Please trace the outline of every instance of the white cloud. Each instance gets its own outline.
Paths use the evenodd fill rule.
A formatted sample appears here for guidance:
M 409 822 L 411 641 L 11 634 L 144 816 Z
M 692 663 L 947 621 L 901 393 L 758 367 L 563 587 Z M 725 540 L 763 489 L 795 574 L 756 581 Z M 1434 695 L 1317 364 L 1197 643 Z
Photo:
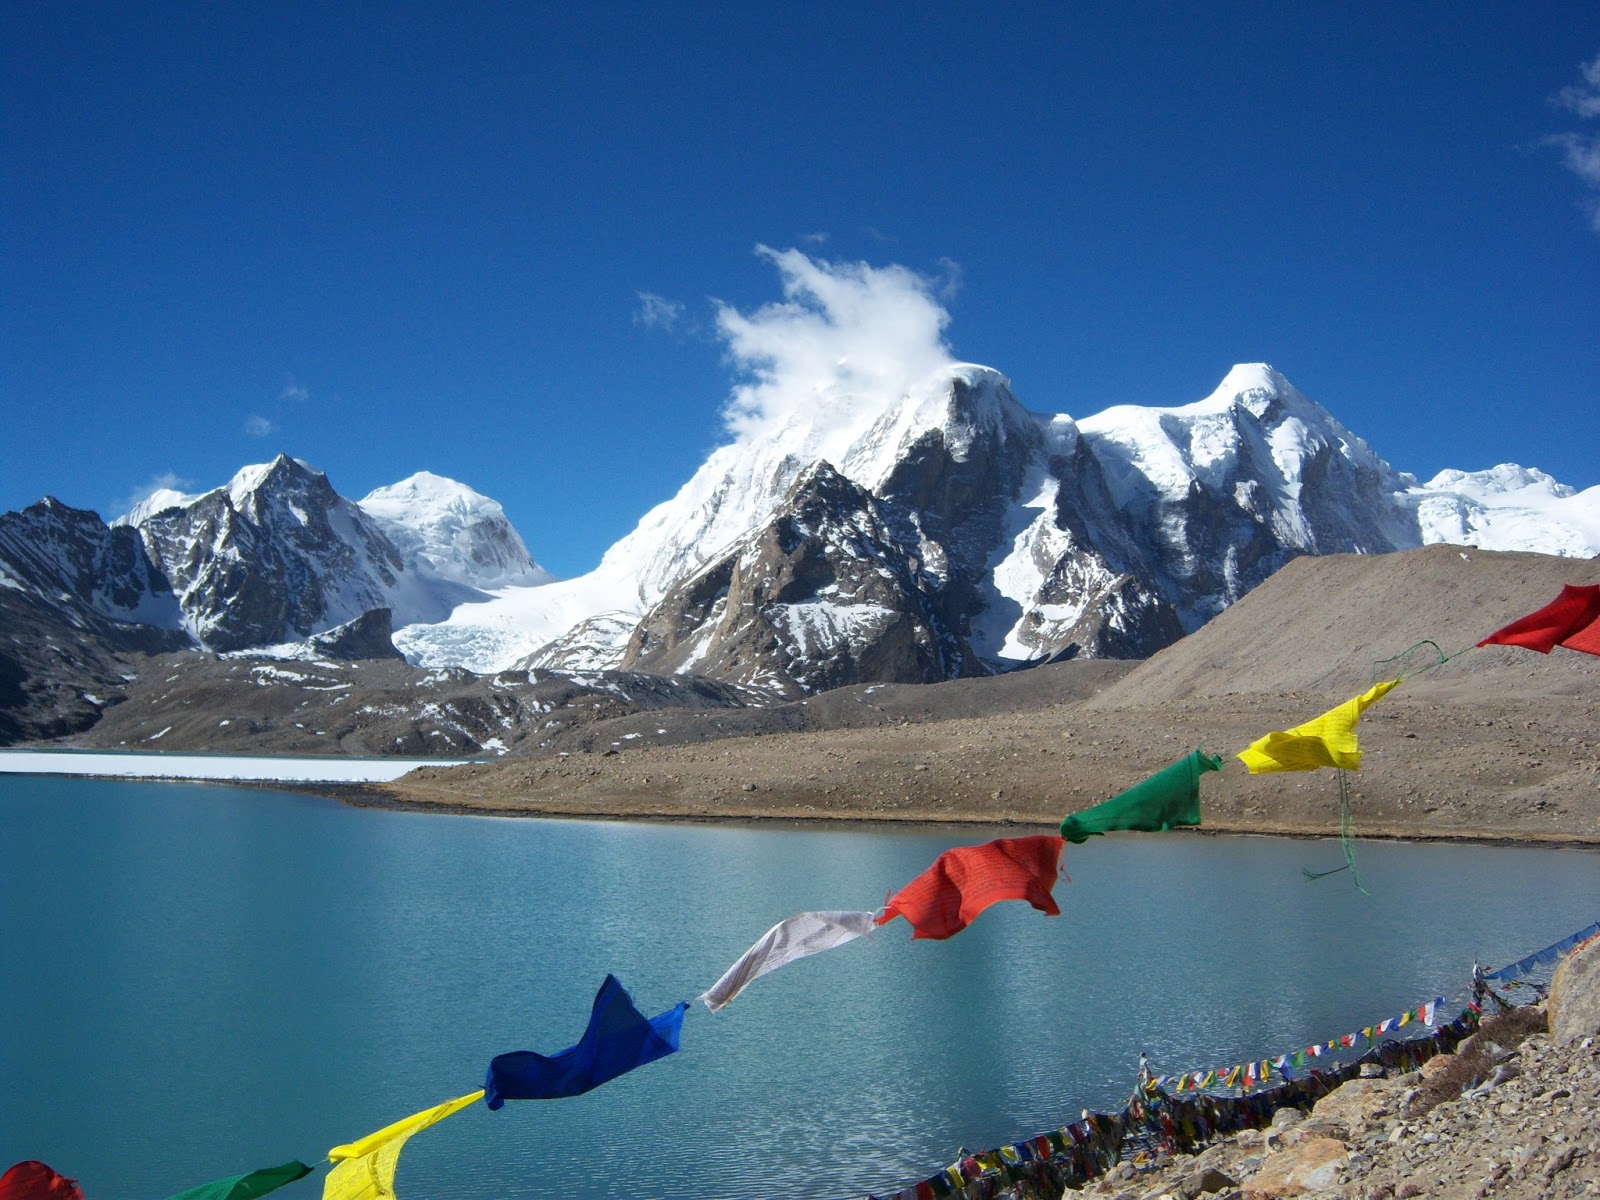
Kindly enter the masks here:
M 1586 204 L 1592 227 L 1600 233 L 1600 134 L 1568 131 L 1545 138 L 1544 143 L 1561 150 L 1565 165 L 1593 193 Z M 1600 54 L 1594 60 L 1582 66 L 1583 83 L 1566 86 L 1553 99 L 1554 103 L 1575 113 L 1581 118 L 1600 118 Z
M 1580 68 L 1585 82 L 1564 87 L 1554 99 L 1557 104 L 1577 113 L 1580 117 L 1589 118 L 1600 117 L 1600 54 L 1595 59 Z
M 279 404 L 301 403 L 309 399 L 310 394 L 307 389 L 298 385 L 291 376 L 278 396 Z
M 260 415 L 252 414 L 244 421 L 243 430 L 248 436 L 258 438 L 265 437 L 273 433 L 276 427 L 272 421 Z
M 807 245 L 819 247 L 827 243 L 830 239 L 830 234 L 825 231 L 817 231 L 809 233 L 802 234 L 798 240 Z
M 792 249 L 779 252 L 760 245 L 756 251 L 779 270 L 785 299 L 746 314 L 719 302 L 716 322 L 732 366 L 748 379 L 736 386 L 724 411 L 724 419 L 735 436 L 750 437 L 803 415 L 819 430 L 852 425 L 873 417 L 955 360 L 942 336 L 951 317 L 935 296 L 940 283 L 897 265 L 878 268 L 865 263 L 827 262 Z
M 685 313 L 685 306 L 681 303 L 669 300 L 655 293 L 641 291 L 637 293 L 638 304 L 633 317 L 634 323 L 649 328 L 672 330 L 678 325 Z

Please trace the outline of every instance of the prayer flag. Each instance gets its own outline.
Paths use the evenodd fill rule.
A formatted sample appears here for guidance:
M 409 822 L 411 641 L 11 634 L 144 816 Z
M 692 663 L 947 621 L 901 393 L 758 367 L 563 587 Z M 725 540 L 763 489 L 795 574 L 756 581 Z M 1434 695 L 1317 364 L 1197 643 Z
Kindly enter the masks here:
M 1222 760 L 1197 750 L 1151 776 L 1139 784 L 1096 806 L 1064 818 L 1060 828 L 1061 837 L 1078 845 L 1089 837 L 1112 831 L 1132 830 L 1158 832 L 1181 826 L 1200 826 L 1199 779 L 1203 772 L 1220 770 Z
M 298 1161 L 292 1161 L 284 1164 L 199 1185 L 172 1196 L 168 1200 L 254 1200 L 311 1173 L 312 1167 Z
M 477 1101 L 485 1094 L 480 1090 L 415 1114 L 354 1142 L 332 1148 L 327 1156 L 335 1165 L 324 1182 L 323 1200 L 394 1200 L 394 1177 L 400 1152 L 410 1137 Z
M 84 1200 L 83 1193 L 76 1180 L 64 1177 L 39 1160 L 25 1160 L 14 1164 L 0 1176 L 0 1200 Z
M 1600 585 L 1584 586 L 1564 585 L 1559 596 L 1548 605 L 1506 626 L 1479 642 L 1479 646 L 1494 644 L 1519 646 L 1547 654 L 1557 645 L 1600 656 Z
M 551 1057 L 526 1050 L 498 1055 L 491 1061 L 485 1084 L 488 1108 L 499 1109 L 505 1100 L 550 1099 L 581 1095 L 627 1072 L 677 1051 L 686 1001 L 649 1020 L 639 1012 L 620 983 L 609 973 L 596 994 L 587 1028 L 578 1043 Z
M 794 914 L 773 926 L 700 997 L 712 1012 L 718 1011 L 757 978 L 788 963 L 835 947 L 871 932 L 875 926 L 871 912 L 830 910 Z
M 961 931 L 989 906 L 1001 900 L 1021 899 L 1048 915 L 1060 915 L 1052 895 L 1063 839 L 1050 834 L 1017 838 L 999 839 L 980 845 L 953 848 L 942 853 L 929 868 L 891 898 L 875 921 L 881 925 L 901 915 L 914 927 L 914 938 L 946 939 Z
M 1400 680 L 1380 682 L 1364 693 L 1293 729 L 1268 733 L 1238 755 L 1252 773 L 1311 770 L 1324 767 L 1358 770 L 1361 755 L 1355 727 L 1365 709 L 1392 690 Z

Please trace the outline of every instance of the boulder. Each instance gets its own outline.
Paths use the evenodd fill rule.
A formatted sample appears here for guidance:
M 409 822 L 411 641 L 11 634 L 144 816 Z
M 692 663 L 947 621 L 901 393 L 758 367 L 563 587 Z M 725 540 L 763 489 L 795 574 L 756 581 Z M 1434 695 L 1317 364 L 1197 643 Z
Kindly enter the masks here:
M 1390 1088 L 1384 1080 L 1354 1079 L 1345 1083 L 1317 1102 L 1312 1111 L 1310 1120 L 1312 1124 L 1341 1129 L 1353 1134 L 1361 1130 L 1389 1111 L 1392 1097 Z
M 1223 1192 L 1236 1187 L 1238 1183 L 1227 1174 L 1214 1167 L 1206 1167 L 1187 1176 L 1178 1183 L 1175 1194 L 1183 1200 L 1197 1200 L 1201 1197 Z
M 1547 1014 L 1552 1043 L 1560 1047 L 1600 1033 L 1600 936 L 1580 944 L 1558 965 L 1550 990 Z
M 1281 1200 L 1306 1194 L 1330 1187 L 1338 1182 L 1339 1174 L 1349 1166 L 1348 1146 L 1338 1139 L 1317 1137 L 1304 1139 L 1280 1154 L 1273 1155 L 1260 1170 L 1243 1182 L 1242 1189 L 1245 1200 Z

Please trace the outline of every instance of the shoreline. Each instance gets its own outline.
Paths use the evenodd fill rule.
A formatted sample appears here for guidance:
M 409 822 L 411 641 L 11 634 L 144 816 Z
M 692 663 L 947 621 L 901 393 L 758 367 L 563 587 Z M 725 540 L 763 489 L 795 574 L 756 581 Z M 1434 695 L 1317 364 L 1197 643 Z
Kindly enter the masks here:
M 287 779 L 200 778 L 180 775 L 86 775 L 49 772 L 9 772 L 6 776 L 238 787 L 312 795 L 356 808 L 454 816 L 717 825 L 783 825 L 824 828 L 854 825 L 921 830 L 978 827 L 1036 833 L 1056 831 L 1058 820 L 966 811 L 938 813 L 888 812 L 865 809 L 789 808 L 743 804 L 732 808 L 688 810 L 636 805 L 602 806 L 527 802 L 474 802 L 461 797 L 423 799 L 415 785 L 402 789 L 403 777 L 393 783 Z M 1587 850 L 1600 850 L 1600 835 L 1560 832 L 1517 832 L 1459 829 L 1443 832 L 1381 826 L 1356 828 L 1356 841 L 1400 842 Z M 1338 830 L 1290 822 L 1245 821 L 1223 817 L 1206 820 L 1202 826 L 1177 828 L 1168 832 L 1198 836 L 1256 836 L 1316 841 L 1338 839 Z
M 797 811 L 771 806 L 743 805 L 731 810 L 669 811 L 636 806 L 612 808 L 576 805 L 472 803 L 459 797 L 435 800 L 399 794 L 396 785 L 357 783 L 257 783 L 258 787 L 317 795 L 352 807 L 446 815 L 532 819 L 658 822 L 656 823 L 786 825 L 827 828 L 856 825 L 884 828 L 917 828 L 985 827 L 1035 833 L 1056 831 L 1059 822 L 970 812 L 929 815 L 873 812 L 869 810 Z M 1592 850 L 1600 850 L 1600 836 L 1455 830 L 1447 833 L 1377 828 L 1356 830 L 1356 840 Z M 1338 831 L 1287 823 L 1249 823 L 1224 818 L 1169 832 L 1199 836 L 1259 836 L 1317 841 L 1338 839 Z

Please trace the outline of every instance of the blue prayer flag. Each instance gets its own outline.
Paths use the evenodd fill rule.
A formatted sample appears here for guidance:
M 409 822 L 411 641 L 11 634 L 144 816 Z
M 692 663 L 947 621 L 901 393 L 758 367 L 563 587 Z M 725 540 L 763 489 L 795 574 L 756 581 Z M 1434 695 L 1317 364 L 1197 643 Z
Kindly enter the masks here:
M 631 1070 L 677 1051 L 687 1000 L 649 1020 L 636 1009 L 623 986 L 609 973 L 595 997 L 588 1026 L 579 1043 L 551 1057 L 527 1050 L 498 1055 L 491 1061 L 485 1082 L 485 1099 L 489 1109 L 500 1109 L 506 1099 L 551 1099 L 580 1095 Z
M 1579 943 L 1600 932 L 1600 921 L 1578 932 L 1517 962 L 1485 974 L 1484 978 L 1493 982 L 1509 982 L 1529 973 L 1538 967 L 1557 961 Z

